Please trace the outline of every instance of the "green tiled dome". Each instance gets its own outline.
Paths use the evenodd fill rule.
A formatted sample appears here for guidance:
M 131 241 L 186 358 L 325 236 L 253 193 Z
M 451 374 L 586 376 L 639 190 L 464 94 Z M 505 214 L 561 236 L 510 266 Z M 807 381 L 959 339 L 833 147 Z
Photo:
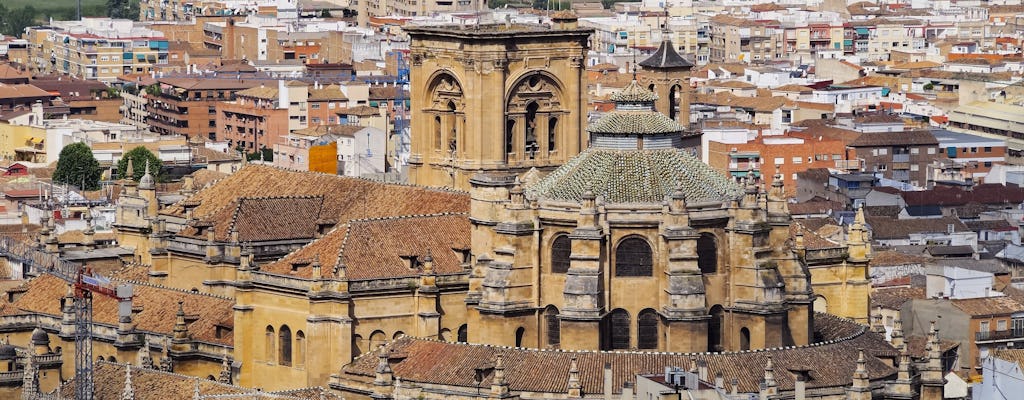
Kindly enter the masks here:
M 588 190 L 601 197 L 608 203 L 660 203 L 680 186 L 689 202 L 724 201 L 742 195 L 742 190 L 739 185 L 681 149 L 637 150 L 620 150 L 591 148 L 585 151 L 535 184 L 527 188 L 527 193 L 531 198 L 579 202 Z

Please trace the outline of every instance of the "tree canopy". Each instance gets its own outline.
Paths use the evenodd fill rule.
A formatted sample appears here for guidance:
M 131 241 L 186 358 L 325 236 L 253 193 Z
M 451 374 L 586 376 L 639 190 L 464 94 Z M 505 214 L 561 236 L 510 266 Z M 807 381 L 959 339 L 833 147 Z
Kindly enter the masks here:
M 101 168 L 88 145 L 80 142 L 68 145 L 62 149 L 53 177 L 54 182 L 67 184 L 76 186 L 84 190 L 96 190 L 100 189 L 99 183 L 101 178 L 102 172 Z
M 150 173 L 154 178 L 156 182 L 162 182 L 164 177 L 163 171 L 161 169 L 162 162 L 156 155 L 146 148 L 142 146 L 138 146 L 124 154 L 118 163 L 117 168 L 118 177 L 124 178 L 130 178 L 138 182 L 145 173 L 145 168 L 148 160 Z M 133 176 L 127 177 L 126 172 L 129 158 L 133 164 Z

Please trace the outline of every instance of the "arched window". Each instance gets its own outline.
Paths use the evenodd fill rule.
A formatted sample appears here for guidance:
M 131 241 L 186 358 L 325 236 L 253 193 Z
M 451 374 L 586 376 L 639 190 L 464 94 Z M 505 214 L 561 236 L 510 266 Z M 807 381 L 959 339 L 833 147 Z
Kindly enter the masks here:
M 668 115 L 670 119 L 675 120 L 677 119 L 677 108 L 679 105 L 679 92 L 681 88 L 677 85 L 673 85 L 670 89 L 669 94 L 669 106 Z
M 443 136 L 442 131 L 442 120 L 440 116 L 434 116 L 434 145 L 435 149 L 440 150 L 442 147 L 442 140 Z
M 630 348 L 630 317 L 627 311 L 620 309 L 615 309 L 606 318 L 605 335 L 607 338 L 605 346 L 607 350 L 621 350 Z
M 515 333 L 515 347 L 522 347 L 525 334 L 525 328 L 522 327 L 518 327 Z
M 508 161 L 509 154 L 513 152 L 514 141 L 514 137 L 516 121 L 513 119 L 509 119 L 506 121 L 505 132 L 505 137 L 504 154 L 506 158 L 506 161 Z
M 537 133 L 537 112 L 540 106 L 535 102 L 531 102 L 526 106 L 525 129 L 524 156 L 532 160 L 539 148 L 538 146 Z
M 563 274 L 569 270 L 570 266 L 571 244 L 571 239 L 565 234 L 560 234 L 552 241 L 551 254 L 551 272 Z
M 116 363 L 117 361 L 116 357 L 112 356 L 109 356 L 107 359 L 107 361 L 112 363 Z
M 264 355 L 267 362 L 271 364 L 274 360 L 275 348 L 274 344 L 275 338 L 275 331 L 273 327 L 268 325 L 266 328 L 265 341 L 265 351 Z
M 456 151 L 457 145 L 457 126 L 456 105 L 454 101 L 449 101 L 448 106 L 448 113 L 447 118 L 449 122 L 449 134 L 447 143 L 448 145 L 448 151 L 452 152 Z
M 723 306 L 717 305 L 711 307 L 709 314 L 710 318 L 708 324 L 708 346 L 707 351 L 712 352 L 722 351 L 724 349 L 722 343 L 722 329 L 724 314 Z
M 616 276 L 631 277 L 644 277 L 653 275 L 653 266 L 652 251 L 650 246 L 646 240 L 636 237 L 632 237 L 621 241 L 616 249 L 615 256 Z
M 740 330 L 740 350 L 750 350 L 750 332 L 748 328 L 745 327 Z
M 558 308 L 552 305 L 545 307 L 544 316 L 546 331 L 546 336 L 547 346 L 550 348 L 558 348 L 560 345 L 560 321 Z
M 292 352 L 291 333 L 290 328 L 286 325 L 282 325 L 279 331 L 278 338 L 279 336 L 279 358 L 278 363 L 281 365 L 290 366 L 292 361 Z
M 396 340 L 404 336 L 405 335 L 404 332 L 400 331 L 397 331 L 393 336 L 392 340 Z
M 645 309 L 638 314 L 638 348 L 642 350 L 652 350 L 658 348 L 659 337 L 658 333 L 659 317 L 656 311 L 651 309 Z
M 552 152 L 557 150 L 558 132 L 558 118 L 553 116 L 549 117 L 548 124 L 548 151 L 552 151 Z
M 703 274 L 711 274 L 716 273 L 718 264 L 717 259 L 717 241 L 715 235 L 708 233 L 701 233 L 697 241 L 698 267 Z
M 460 342 L 464 343 L 468 342 L 468 327 L 465 323 L 458 328 L 457 335 L 457 341 Z
M 98 356 L 97 359 L 97 361 L 105 361 L 104 357 L 102 356 Z
M 305 335 L 303 331 L 300 330 L 296 332 L 295 349 L 295 365 L 300 367 L 304 366 L 306 354 L 306 344 Z

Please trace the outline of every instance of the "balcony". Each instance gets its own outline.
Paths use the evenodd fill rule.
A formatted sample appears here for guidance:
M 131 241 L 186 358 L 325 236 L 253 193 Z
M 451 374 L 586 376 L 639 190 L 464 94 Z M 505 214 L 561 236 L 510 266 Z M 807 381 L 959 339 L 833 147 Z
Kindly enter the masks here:
M 730 171 L 738 171 L 759 170 L 759 163 L 755 162 L 730 162 L 729 167 Z
M 910 156 L 911 155 L 903 153 L 905 154 L 893 154 L 893 162 L 896 163 L 906 163 L 910 162 Z
M 910 168 L 910 163 L 904 162 L 893 162 L 891 168 L 893 170 L 909 170 Z
M 976 332 L 976 342 L 982 342 L 1005 341 L 1020 339 L 1024 339 L 1024 329 L 1011 329 L 1008 330 L 980 332 Z

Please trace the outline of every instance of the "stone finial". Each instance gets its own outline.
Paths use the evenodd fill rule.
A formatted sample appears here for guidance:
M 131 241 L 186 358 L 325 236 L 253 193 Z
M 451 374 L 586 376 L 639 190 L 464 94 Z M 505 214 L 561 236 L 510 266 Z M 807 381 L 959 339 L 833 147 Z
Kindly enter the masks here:
M 766 364 L 764 368 L 764 382 L 766 387 L 772 388 L 777 386 L 774 376 L 774 372 L 773 361 L 771 355 L 769 355 Z
M 314 256 L 313 262 L 311 266 L 312 278 L 314 280 L 318 280 L 322 279 L 322 266 L 321 268 L 319 253 Z
M 520 178 L 516 175 L 513 186 L 509 191 L 510 199 L 512 205 L 519 206 L 525 205 L 525 197 L 524 192 Z
M 433 263 L 433 259 L 432 254 L 429 248 L 426 250 L 426 254 L 423 260 L 423 274 L 434 274 Z
M 144 340 L 143 346 L 141 346 L 138 352 L 138 363 L 140 367 L 152 369 L 154 365 L 150 352 L 151 351 L 149 338 L 147 336 Z
M 854 223 L 860 225 L 862 228 L 866 223 L 866 221 L 864 213 L 863 205 L 862 205 L 857 208 L 857 211 L 855 215 Z
M 569 369 L 568 390 L 568 396 L 571 398 L 578 398 L 582 397 L 582 386 L 580 380 L 580 372 L 578 368 L 577 358 L 574 354 L 571 360 Z
M 378 354 L 378 364 L 375 370 L 375 374 L 374 385 L 379 386 L 391 386 L 393 382 L 393 372 L 388 361 L 389 352 L 385 345 L 381 345 Z
M 126 171 L 125 172 L 125 176 L 121 179 L 126 179 L 130 181 L 134 181 L 134 174 L 133 159 L 129 157 L 127 163 Z
M 173 372 L 173 361 L 170 352 L 171 345 L 170 344 L 170 339 L 165 340 L 164 347 L 163 356 L 160 361 L 160 370 L 166 372 Z
M 217 381 L 221 383 L 228 384 L 232 384 L 232 377 L 231 364 L 229 360 L 226 350 L 222 359 L 222 367 L 219 373 Z
M 874 311 L 871 315 L 871 330 L 876 333 L 883 335 L 885 335 L 885 328 L 882 322 L 883 318 L 881 311 L 881 307 L 876 307 Z
M 193 400 L 199 400 L 201 399 L 200 388 L 200 382 L 199 378 L 196 378 L 194 387 Z
M 188 329 L 185 318 L 185 314 L 183 310 L 183 301 L 178 301 L 178 310 L 176 314 L 176 318 L 175 323 L 173 330 L 175 340 L 184 340 L 188 339 Z
M 904 339 L 901 319 L 896 318 L 893 323 L 893 330 L 891 334 L 891 338 L 890 343 L 895 347 L 900 347 L 904 344 Z
M 508 385 L 505 379 L 505 371 L 503 357 L 502 353 L 497 353 L 495 360 L 494 371 L 491 386 L 491 397 L 501 398 L 506 396 L 509 391 Z
M 135 400 L 134 393 L 131 377 L 131 365 L 126 363 L 125 368 L 126 371 L 124 387 L 121 395 L 120 400 Z

